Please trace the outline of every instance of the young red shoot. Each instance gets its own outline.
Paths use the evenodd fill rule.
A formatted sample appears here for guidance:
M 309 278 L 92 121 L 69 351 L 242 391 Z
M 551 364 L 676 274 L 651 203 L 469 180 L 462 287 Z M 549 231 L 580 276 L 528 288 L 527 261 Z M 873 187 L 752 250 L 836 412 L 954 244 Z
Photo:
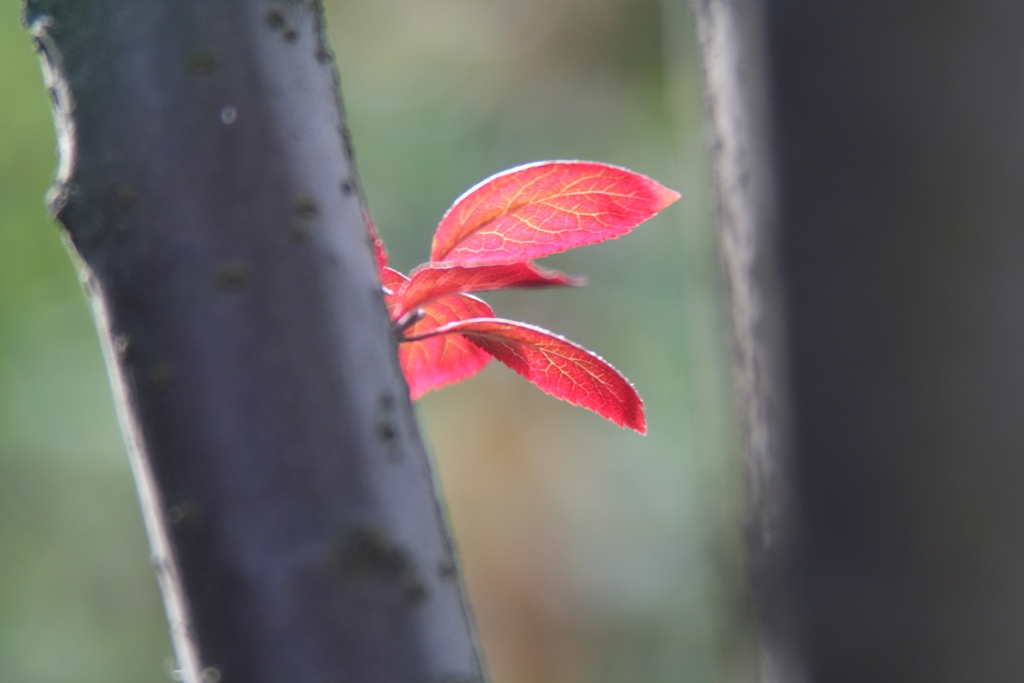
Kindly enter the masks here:
M 643 402 L 629 381 L 599 356 L 559 336 L 535 326 L 494 317 L 491 307 L 468 293 L 517 287 L 582 286 L 586 279 L 540 268 L 531 259 L 621 236 L 677 200 L 679 194 L 646 177 L 628 170 L 596 162 L 557 161 L 528 164 L 490 177 L 461 196 L 445 214 L 435 234 L 429 263 L 416 267 L 408 277 L 388 267 L 387 251 L 371 221 L 367 221 L 390 315 L 399 336 L 399 360 L 414 401 L 426 392 L 470 377 L 495 358 L 549 394 L 595 412 L 618 425 L 646 433 Z

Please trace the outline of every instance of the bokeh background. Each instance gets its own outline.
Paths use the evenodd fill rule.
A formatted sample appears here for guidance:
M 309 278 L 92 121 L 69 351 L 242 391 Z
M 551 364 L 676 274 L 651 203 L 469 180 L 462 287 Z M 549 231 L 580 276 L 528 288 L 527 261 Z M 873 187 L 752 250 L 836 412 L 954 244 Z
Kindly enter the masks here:
M 546 265 L 591 277 L 586 290 L 509 292 L 486 297 L 499 315 L 548 327 L 605 356 L 635 383 L 648 404 L 650 435 L 641 437 L 544 395 L 497 363 L 467 383 L 426 396 L 418 405 L 426 438 L 437 463 L 485 652 L 495 683 L 714 683 L 746 680 L 748 658 L 739 591 L 740 547 L 737 522 L 742 484 L 729 395 L 727 338 L 710 215 L 695 39 L 686 0 L 335 0 L 326 4 L 361 175 L 371 208 L 397 267 L 406 271 L 426 258 L 434 225 L 453 199 L 480 179 L 514 165 L 540 159 L 595 159 L 633 168 L 682 192 L 682 201 L 623 239 L 546 259 Z M 40 71 L 14 0 L 0 0 L 0 681 L 7 683 L 143 683 L 168 681 L 170 646 L 136 501 L 88 308 L 57 228 L 46 218 L 42 200 L 55 166 L 54 138 Z

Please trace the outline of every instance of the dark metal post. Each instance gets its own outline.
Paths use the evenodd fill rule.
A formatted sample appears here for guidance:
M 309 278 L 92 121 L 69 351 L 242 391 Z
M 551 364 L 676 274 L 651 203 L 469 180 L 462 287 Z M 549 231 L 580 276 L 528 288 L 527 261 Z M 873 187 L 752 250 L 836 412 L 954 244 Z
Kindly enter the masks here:
M 450 543 L 400 370 L 368 243 L 331 54 L 324 41 L 321 9 L 316 3 L 263 0 L 94 0 L 31 0 L 25 13 L 43 59 L 60 139 L 61 162 L 52 202 L 83 275 L 104 345 L 182 671 L 187 681 L 352 683 L 479 681 L 484 678 Z
M 710 0 L 697 4 L 703 16 L 752 16 L 756 42 L 733 42 L 732 50 L 755 50 L 760 79 L 745 83 L 727 63 L 724 77 L 754 101 L 712 113 L 718 131 L 738 128 L 754 140 L 755 153 L 735 176 L 751 186 L 770 188 L 768 203 L 741 197 L 738 206 L 752 215 L 769 269 L 742 272 L 739 285 L 768 295 L 764 316 L 781 332 L 757 347 L 778 359 L 767 395 L 782 398 L 782 409 L 768 414 L 768 433 L 784 435 L 778 455 L 793 502 L 786 528 L 794 541 L 781 555 L 781 602 L 765 595 L 766 623 L 789 623 L 797 637 L 782 647 L 783 657 L 800 664 L 811 683 L 1020 681 L 1024 672 L 1024 374 L 1024 4 L 1007 0 L 967 2 L 890 2 L 782 0 Z M 711 100 L 722 96 L 708 52 Z M 727 205 L 730 191 L 719 162 L 718 180 Z M 756 439 L 749 452 L 756 465 L 760 450 Z M 756 510 L 764 504 L 754 488 Z M 704 30 L 714 36 L 714 20 Z

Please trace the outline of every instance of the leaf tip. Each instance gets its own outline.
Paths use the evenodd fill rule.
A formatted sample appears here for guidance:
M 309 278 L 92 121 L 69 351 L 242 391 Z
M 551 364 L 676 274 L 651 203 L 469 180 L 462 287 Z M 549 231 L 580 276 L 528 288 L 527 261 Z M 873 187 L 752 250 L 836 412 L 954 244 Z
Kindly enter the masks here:
M 647 425 L 642 402 L 638 407 L 635 414 L 628 419 L 622 426 L 629 428 L 641 435 L 646 437 L 647 431 Z
M 660 211 L 674 203 L 681 198 L 681 194 L 676 191 L 658 184 L 658 188 L 656 194 L 658 207 L 655 211 Z
M 623 385 L 622 394 L 617 405 L 618 410 L 613 410 L 608 412 L 596 411 L 603 417 L 611 421 L 621 428 L 628 428 L 642 435 L 647 435 L 647 426 L 644 402 L 635 388 L 624 376 L 615 371 Z

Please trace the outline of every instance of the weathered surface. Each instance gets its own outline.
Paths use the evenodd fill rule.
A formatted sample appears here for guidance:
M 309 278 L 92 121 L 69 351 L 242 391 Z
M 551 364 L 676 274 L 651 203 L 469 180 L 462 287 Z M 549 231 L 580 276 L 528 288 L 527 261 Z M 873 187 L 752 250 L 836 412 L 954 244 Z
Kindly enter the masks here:
M 312 3 L 232 0 L 30 1 L 25 18 L 36 37 L 53 97 L 62 157 L 52 205 L 66 231 L 96 313 L 183 673 L 190 682 L 219 677 L 221 681 L 416 682 L 482 680 L 482 669 L 430 471 L 400 372 L 367 237 L 331 56 L 323 40 L 321 8 Z

